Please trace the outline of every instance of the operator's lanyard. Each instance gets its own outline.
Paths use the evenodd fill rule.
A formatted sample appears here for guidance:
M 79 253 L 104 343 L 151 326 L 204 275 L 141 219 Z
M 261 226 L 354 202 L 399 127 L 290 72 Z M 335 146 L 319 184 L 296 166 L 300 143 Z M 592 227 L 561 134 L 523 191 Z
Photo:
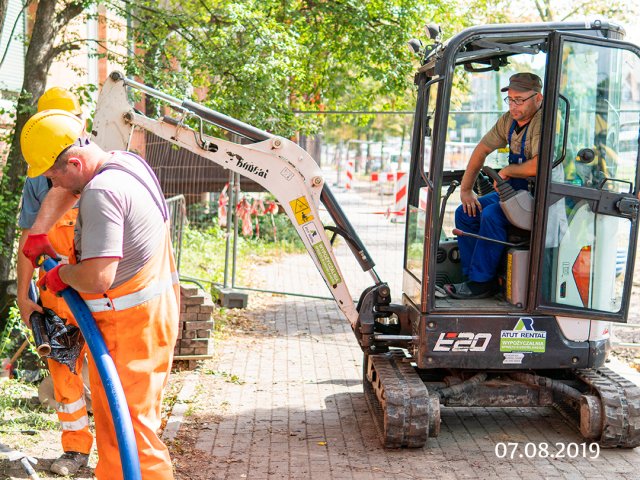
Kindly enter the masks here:
M 521 164 L 526 161 L 525 152 L 526 135 L 527 135 L 529 124 L 525 125 L 524 133 L 522 137 L 520 152 L 519 154 L 514 153 L 511 146 L 511 139 L 518 123 L 514 120 L 510 128 L 508 137 L 509 149 L 509 164 Z M 508 181 L 515 190 L 528 190 L 528 180 L 521 178 L 512 178 Z

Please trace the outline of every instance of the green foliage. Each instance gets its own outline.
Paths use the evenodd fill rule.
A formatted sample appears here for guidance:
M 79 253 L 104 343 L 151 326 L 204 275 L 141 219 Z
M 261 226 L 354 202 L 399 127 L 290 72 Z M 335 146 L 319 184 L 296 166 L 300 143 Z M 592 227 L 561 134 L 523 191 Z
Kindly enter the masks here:
M 207 368 L 202 371 L 203 374 L 215 376 L 224 378 L 225 382 L 239 385 L 243 385 L 246 381 L 241 380 L 239 376 L 225 371 L 215 370 Z
M 217 223 L 218 207 L 217 202 L 211 201 L 207 202 L 198 202 L 187 206 L 187 217 L 189 224 L 197 228 L 207 228 L 214 223 Z
M 24 383 L 20 381 L 11 379 L 0 382 L 0 429 L 2 433 L 19 432 L 25 430 L 56 430 L 59 424 L 54 412 L 31 402 L 31 398 L 37 395 L 37 388 L 30 384 Z
M 31 329 L 22 322 L 18 308 L 14 305 L 9 310 L 9 314 L 3 329 L 0 333 L 0 359 L 5 358 L 9 359 L 17 352 L 26 339 L 29 343 L 12 366 L 12 370 L 15 376 L 21 378 L 29 377 L 32 381 L 40 378 L 48 372 L 46 371 L 40 371 L 42 364 L 35 347 Z
M 128 58 L 127 73 L 141 77 L 145 83 L 181 98 L 187 95 L 213 108 L 263 129 L 288 137 L 297 132 L 312 133 L 320 128 L 319 117 L 293 115 L 294 110 L 354 109 L 396 110 L 406 108 L 413 103 L 412 75 L 415 68 L 415 58 L 405 43 L 413 36 L 424 37 L 422 29 L 427 21 L 441 22 L 448 37 L 470 23 L 472 13 L 483 21 L 488 11 L 481 2 L 454 2 L 443 0 L 427 3 L 417 0 L 337 0 L 329 2 L 259 0 L 247 0 L 242 2 L 189 0 L 164 2 L 162 7 L 149 0 L 143 0 L 127 8 L 134 23 L 133 41 L 141 54 Z M 340 121 L 358 122 L 356 117 Z
M 17 215 L 21 194 L 21 189 L 17 190 L 9 187 L 7 183 L 9 179 L 10 164 L 3 164 L 0 180 L 0 226 L 5 233 L 8 227 L 17 224 Z M 0 158 L 6 158 L 11 148 L 14 132 L 14 128 L 3 130 L 0 136 Z M 15 247 L 12 241 L 9 245 L 7 239 L 4 238 L 0 243 L 0 255 L 11 259 Z M 16 117 L 16 109 L 7 109 L 1 108 L 0 115 L 8 119 L 10 124 L 14 124 Z M 20 186 L 24 182 L 25 176 L 20 179 Z
M 224 266 L 226 243 L 226 231 L 219 227 L 216 217 L 211 217 L 207 224 L 192 225 L 185 228 L 183 234 L 181 265 L 181 275 L 205 280 L 216 283 L 222 283 L 224 279 Z M 259 216 L 260 230 L 260 237 L 245 237 L 239 235 L 236 273 L 238 283 L 248 282 L 252 265 L 269 262 L 274 258 L 287 253 L 299 253 L 304 251 L 304 247 L 295 229 L 285 214 L 274 214 L 273 219 L 277 229 L 275 240 L 270 215 Z
M 3 329 L 0 333 L 0 358 L 10 357 L 19 347 L 25 339 L 32 339 L 31 330 L 22 322 L 18 308 L 15 305 L 9 309 L 9 315 Z M 35 354 L 35 348 L 31 351 Z M 30 344 L 29 348 L 33 348 Z

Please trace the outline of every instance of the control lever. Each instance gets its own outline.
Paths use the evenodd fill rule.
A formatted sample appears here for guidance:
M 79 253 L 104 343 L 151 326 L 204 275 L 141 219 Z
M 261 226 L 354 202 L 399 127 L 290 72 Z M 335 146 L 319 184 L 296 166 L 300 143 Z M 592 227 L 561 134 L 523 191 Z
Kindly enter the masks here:
M 483 166 L 482 171 L 495 181 L 500 199 L 500 205 L 505 215 L 511 224 L 521 229 L 530 231 L 532 226 L 534 200 L 532 195 L 528 191 L 522 190 L 516 190 L 494 170 L 487 166 Z
M 493 238 L 482 236 L 481 235 L 469 232 L 465 232 L 457 228 L 453 228 L 452 233 L 456 236 L 464 236 L 474 238 L 479 240 L 483 240 L 511 247 L 520 247 L 528 245 L 529 242 L 527 241 L 516 243 L 504 241 Z
M 476 180 L 476 186 L 477 192 L 479 196 L 483 196 L 493 192 L 494 190 L 492 183 L 490 182 L 484 174 L 480 173 L 479 174 Z

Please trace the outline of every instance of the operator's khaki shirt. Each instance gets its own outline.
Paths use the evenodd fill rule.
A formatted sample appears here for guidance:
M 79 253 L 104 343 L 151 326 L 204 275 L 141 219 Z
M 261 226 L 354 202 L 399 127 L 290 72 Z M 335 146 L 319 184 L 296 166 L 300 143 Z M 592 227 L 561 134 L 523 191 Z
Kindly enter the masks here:
M 489 132 L 486 133 L 481 142 L 494 150 L 508 146 L 509 133 L 513 120 L 509 112 L 505 112 L 498 120 Z M 525 158 L 528 160 L 539 154 L 542 113 L 542 109 L 539 109 L 530 121 L 526 136 L 525 145 Z M 522 139 L 525 131 L 524 129 L 519 133 L 513 132 L 511 143 L 511 151 L 516 154 L 520 154 Z

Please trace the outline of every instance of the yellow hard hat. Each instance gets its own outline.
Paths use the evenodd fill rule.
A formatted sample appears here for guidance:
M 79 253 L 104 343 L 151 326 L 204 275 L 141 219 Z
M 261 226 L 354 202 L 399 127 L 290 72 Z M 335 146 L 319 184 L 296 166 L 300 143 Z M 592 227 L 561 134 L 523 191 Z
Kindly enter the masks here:
M 22 154 L 29 166 L 26 174 L 31 178 L 39 176 L 51 168 L 60 154 L 68 147 L 75 143 L 83 136 L 84 124 L 81 119 L 65 110 L 52 109 L 37 113 L 28 120 L 22 130 L 20 139 Z
M 55 109 L 64 110 L 76 115 L 81 115 L 82 111 L 77 96 L 65 88 L 59 87 L 52 87 L 43 94 L 38 101 L 38 112 L 50 109 Z

